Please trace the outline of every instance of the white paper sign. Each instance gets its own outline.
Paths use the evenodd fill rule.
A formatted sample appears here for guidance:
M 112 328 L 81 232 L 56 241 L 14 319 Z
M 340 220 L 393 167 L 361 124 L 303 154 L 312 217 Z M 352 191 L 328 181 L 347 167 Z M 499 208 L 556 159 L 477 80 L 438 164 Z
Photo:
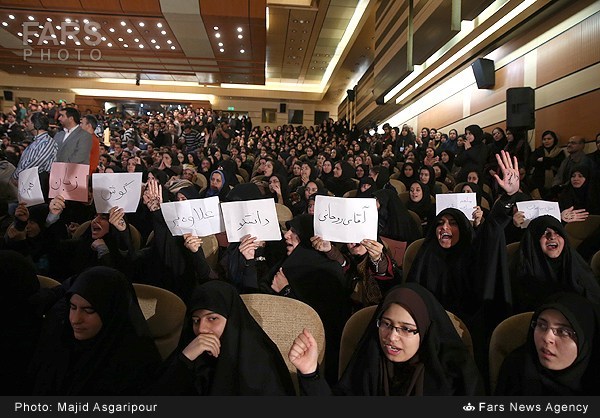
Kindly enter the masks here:
M 19 203 L 25 203 L 26 207 L 40 204 L 45 202 L 38 173 L 38 166 L 20 171 L 18 178 L 18 199 Z
M 257 240 L 264 241 L 276 241 L 282 238 L 276 210 L 275 203 L 273 198 L 262 199 L 234 202 L 222 202 L 221 206 L 228 242 L 240 242 L 242 237 L 247 234 L 257 237 Z
M 315 234 L 328 241 L 343 243 L 358 243 L 364 239 L 368 239 L 377 240 L 378 222 L 378 212 L 375 198 L 350 198 L 323 196 L 319 195 L 315 197 L 314 220 L 314 228 Z
M 446 193 L 442 194 L 436 194 L 436 215 L 446 208 L 455 208 L 464 213 L 468 220 L 472 220 L 474 209 L 477 205 L 476 200 L 476 193 Z
M 524 222 L 521 226 L 521 228 L 526 228 L 529 224 L 531 220 L 543 215 L 550 215 L 561 221 L 561 215 L 558 202 L 539 200 L 531 200 L 529 201 L 525 201 L 517 202 L 516 204 L 518 211 L 524 212 L 525 218 Z
M 161 203 L 161 210 L 166 223 L 173 236 L 179 236 L 187 233 L 191 233 L 196 236 L 203 237 L 219 233 L 225 231 L 224 225 L 220 210 L 218 196 L 208 197 L 210 198 L 198 199 L 193 199 L 182 201 Z
M 142 177 L 142 172 L 134 173 L 93 173 L 92 178 L 92 184 L 94 200 L 97 213 L 108 213 L 112 207 L 116 206 L 124 209 L 126 213 L 136 212 L 141 197 Z

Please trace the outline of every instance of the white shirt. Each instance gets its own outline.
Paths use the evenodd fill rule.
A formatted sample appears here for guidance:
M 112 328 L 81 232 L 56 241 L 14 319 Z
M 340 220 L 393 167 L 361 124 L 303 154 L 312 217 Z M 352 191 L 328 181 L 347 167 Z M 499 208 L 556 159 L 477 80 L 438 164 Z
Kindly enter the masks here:
M 66 128 L 63 128 L 65 135 L 63 141 L 64 143 L 68 137 L 78 126 L 76 126 L 70 129 L 70 130 Z

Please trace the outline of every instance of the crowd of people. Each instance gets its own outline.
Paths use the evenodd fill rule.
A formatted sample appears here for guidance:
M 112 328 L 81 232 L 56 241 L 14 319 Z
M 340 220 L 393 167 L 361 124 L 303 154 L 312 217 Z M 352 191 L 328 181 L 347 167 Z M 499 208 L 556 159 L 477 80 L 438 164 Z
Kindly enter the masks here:
M 325 330 L 325 367 L 317 363 L 319 346 L 308 328 L 290 342 L 288 358 L 297 369 L 301 395 L 598 395 L 600 280 L 591 269 L 591 258 L 600 248 L 600 229 L 576 248 L 570 244 L 564 225 L 600 214 L 600 133 L 595 139 L 597 151 L 585 154 L 586 138 L 573 135 L 562 148 L 554 131 L 543 131 L 540 146 L 532 150 L 525 131 L 494 127 L 490 134 L 474 123 L 459 131 L 384 125 L 380 133 L 330 118 L 315 126 L 256 126 L 250 117 L 190 107 L 139 116 L 109 115 L 80 110 L 75 103 L 32 101 L 0 116 L 0 270 L 9 286 L 2 296 L 6 334 L 20 343 L 4 348 L 1 378 L 15 395 L 296 395 L 293 383 L 279 350 L 249 313 L 239 295 L 263 293 L 302 300 L 318 312 Z M 292 212 L 279 241 L 261 241 L 250 235 L 220 245 L 216 263 L 209 263 L 202 249 L 203 238 L 189 233 L 175 237 L 166 225 L 160 204 L 211 197 L 225 203 L 270 198 Z M 328 241 L 314 233 L 315 197 L 375 198 L 378 212 L 377 238 L 344 244 Z M 166 360 L 160 358 L 138 304 L 132 282 L 165 288 L 180 297 L 188 307 L 179 345 Z M 513 314 L 535 312 L 526 344 L 508 357 L 493 394 L 488 383 L 488 345 L 495 326 Z M 137 211 L 128 213 L 118 206 L 99 214 L 94 203 L 91 177 L 96 173 L 136 173 L 141 173 L 142 183 Z M 62 196 L 48 197 L 50 172 L 54 161 L 89 165 L 88 201 L 76 202 Z M 352 314 L 368 306 L 377 306 L 347 368 L 337 377 L 342 330 Z M 19 175 L 36 166 L 45 203 L 29 206 L 19 200 Z M 451 207 L 436 213 L 436 195 L 455 192 L 476 194 L 471 216 Z M 561 220 L 547 214 L 527 221 L 516 203 L 536 199 L 558 202 Z M 423 241 L 410 268 L 394 258 L 389 242 L 411 243 Z M 466 324 L 473 338 L 472 354 L 463 343 L 445 311 L 453 312 Z M 41 290 L 36 275 L 48 275 L 61 285 Z M 520 243 L 516 254 L 507 254 L 509 243 Z

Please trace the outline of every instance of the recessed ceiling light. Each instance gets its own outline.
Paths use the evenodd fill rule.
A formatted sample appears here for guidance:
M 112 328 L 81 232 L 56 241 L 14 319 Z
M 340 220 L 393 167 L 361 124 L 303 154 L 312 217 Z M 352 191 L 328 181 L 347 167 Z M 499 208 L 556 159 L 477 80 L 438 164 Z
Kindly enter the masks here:
M 123 47 L 128 48 L 128 44 L 123 44 Z
M 175 46 L 171 46 L 171 49 L 174 50 L 177 48 Z
M 132 33 L 132 29 L 130 28 L 128 28 L 127 31 L 127 33 L 131 34 Z
M 92 31 L 96 32 L 97 31 L 97 27 L 94 26 L 90 29 L 92 29 Z
M 139 48 L 142 49 L 144 48 L 144 45 L 143 44 L 139 44 Z
M 70 23 L 71 23 L 71 19 L 70 18 L 66 18 L 65 21 L 65 22 Z M 30 19 L 31 21 L 31 16 Z
M 237 30 L 238 32 L 242 32 L 244 30 L 240 27 L 238 27 Z
M 217 32 L 215 35 L 216 38 L 220 38 L 221 37 L 220 33 Z
M 162 28 L 163 24 L 162 26 L 162 23 L 159 22 L 155 25 L 159 28 Z
M 106 41 L 106 37 L 101 37 L 102 42 L 103 41 Z
M 243 35 L 239 34 L 238 37 L 238 39 L 243 39 Z
M 222 48 L 220 48 L 220 52 L 224 52 L 225 50 Z
M 244 49 L 240 49 L 240 53 L 243 53 L 241 54 L 245 53 L 245 50 Z
M 7 25 L 8 27 L 8 23 L 6 22 L 2 22 L 2 25 L 6 27 Z
M 16 34 L 20 37 L 22 37 L 22 33 L 20 32 L 19 32 Z
M 32 21 L 36 19 L 32 16 L 28 16 L 28 18 L 31 22 Z
M 222 41 L 221 43 L 220 41 L 218 44 L 219 47 L 222 47 L 223 45 Z
M 15 16 L 11 14 L 7 17 L 9 17 L 9 19 L 14 20 L 15 18 Z
M 134 38 L 134 42 L 137 42 L 135 43 L 139 42 L 139 38 Z
M 116 32 L 115 31 L 115 29 L 113 28 L 109 28 L 109 31 L 112 33 Z
M 171 40 L 167 40 L 167 44 L 170 44 L 168 45 L 172 44 L 172 41 Z
M 155 46 L 156 49 L 160 49 L 160 46 L 158 45 Z
M 85 24 L 89 23 L 89 20 L 88 19 L 84 19 L 83 21 Z
M 213 28 L 216 32 L 217 30 L 218 32 L 219 28 L 218 26 L 214 26 Z
M 146 26 L 145 25 L 145 23 L 143 22 L 139 22 L 139 26 L 142 27 Z
M 61 26 L 60 25 L 56 25 L 55 27 L 57 30 L 61 30 Z
M 156 40 L 155 39 L 151 39 L 151 43 L 156 43 Z
M 123 42 L 124 39 L 120 37 L 119 36 L 118 41 Z
M 161 33 L 162 35 L 166 35 L 168 33 L 164 30 L 162 30 Z
M 126 26 L 126 22 L 124 21 L 122 21 L 120 22 L 121 26 Z
M 112 47 L 113 45 L 113 44 L 109 42 L 107 45 L 108 47 Z

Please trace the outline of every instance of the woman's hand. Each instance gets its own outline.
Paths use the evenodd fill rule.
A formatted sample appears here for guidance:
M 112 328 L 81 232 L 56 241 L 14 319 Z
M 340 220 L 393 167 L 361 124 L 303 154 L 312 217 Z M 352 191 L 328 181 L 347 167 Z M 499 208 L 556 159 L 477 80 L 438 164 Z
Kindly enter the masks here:
M 567 223 L 576 222 L 580 222 L 584 221 L 588 218 L 589 214 L 586 209 L 574 209 L 574 206 L 569 207 L 571 208 L 566 209 L 561 212 L 561 220 Z
M 480 206 L 475 206 L 472 214 L 474 227 L 478 227 L 481 223 L 483 220 L 483 212 Z
M 370 257 L 371 262 L 377 262 L 381 261 L 381 259 L 383 252 L 383 244 L 375 240 L 367 239 L 363 239 L 360 243 L 364 246 L 368 253 L 369 259 Z
M 520 211 L 518 211 L 513 214 L 513 225 L 519 228 L 521 228 L 525 221 L 525 216 L 524 212 Z
M 219 338 L 215 334 L 201 333 L 185 347 L 182 353 L 190 360 L 193 361 L 198 357 L 205 352 L 216 358 L 220 355 L 220 346 L 221 346 Z
M 109 223 L 113 225 L 119 232 L 124 232 L 127 226 L 124 217 L 125 213 L 123 208 L 121 208 L 114 206 L 109 211 Z
M 193 253 L 196 253 L 202 245 L 203 242 L 201 238 L 190 233 L 185 233 L 187 234 L 183 234 L 184 242 L 184 246 Z
M 276 274 L 275 274 L 271 288 L 277 293 L 281 292 L 282 289 L 289 284 L 289 283 L 284 273 L 282 268 L 280 267 Z
M 324 240 L 320 237 L 315 235 L 316 236 L 311 237 L 310 240 L 313 248 L 318 251 L 323 252 L 328 252 L 332 249 L 331 242 L 329 241 Z
M 255 258 L 255 253 L 256 249 L 260 246 L 261 242 L 256 240 L 258 239 L 249 234 L 245 234 L 241 239 L 239 250 L 246 260 L 251 260 Z
M 26 203 L 19 203 L 15 210 L 15 211 L 14 215 L 16 219 L 23 222 L 27 222 L 29 219 L 29 213 L 28 209 L 25 204 Z
M 308 330 L 304 328 L 302 333 L 297 336 L 293 342 L 288 354 L 288 358 L 292 364 L 296 367 L 299 372 L 303 374 L 309 374 L 315 372 L 318 366 L 318 346 L 316 340 Z
M 512 195 L 519 191 L 520 184 L 519 169 L 517 157 L 510 158 L 510 154 L 503 150 L 501 150 L 500 154 L 496 154 L 496 158 L 498 162 L 499 169 L 502 173 L 502 180 L 496 173 L 494 176 L 499 186 L 506 191 L 507 195 Z
M 146 189 L 144 193 L 143 200 L 146 205 L 150 211 L 155 211 L 160 209 L 160 205 L 162 202 L 162 187 L 157 180 L 153 180 L 149 179 L 147 183 Z

